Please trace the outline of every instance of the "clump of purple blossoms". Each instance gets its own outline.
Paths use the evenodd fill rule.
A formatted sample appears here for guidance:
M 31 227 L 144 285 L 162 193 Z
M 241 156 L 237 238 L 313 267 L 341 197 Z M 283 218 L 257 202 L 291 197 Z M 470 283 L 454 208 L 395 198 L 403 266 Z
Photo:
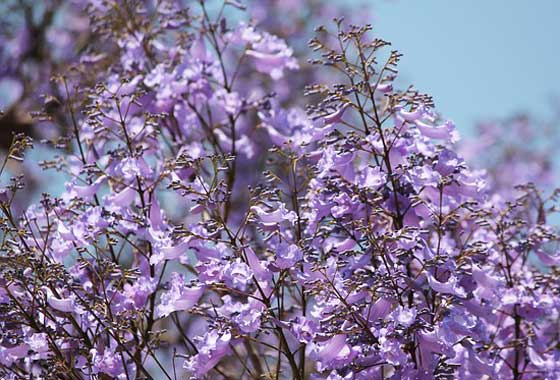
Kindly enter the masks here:
M 346 25 L 339 17 L 330 28 L 320 26 L 308 45 L 317 55 L 309 61 L 327 82 L 306 85 L 306 102 L 289 91 L 300 91 L 290 76 L 305 66 L 284 39 L 243 18 L 243 6 L 234 0 L 222 3 L 192 2 L 188 8 L 175 1 L 90 0 L 87 4 L 93 41 L 69 70 L 57 73 L 52 81 L 60 107 L 56 116 L 46 108 L 37 114 L 37 121 L 57 125 L 69 132 L 48 142 L 58 153 L 40 166 L 67 175 L 64 190 L 55 195 L 43 194 L 40 201 L 19 214 L 11 208 L 24 186 L 21 178 L 5 181 L 0 194 L 2 241 L 0 248 L 0 377 L 7 379 L 365 379 L 557 379 L 560 371 L 558 234 L 547 217 L 556 212 L 557 191 L 548 196 L 531 183 L 512 190 L 486 184 L 487 175 L 469 165 L 455 150 L 459 136 L 454 124 L 436 112 L 431 98 L 411 87 L 400 90 L 395 82 L 400 54 L 372 34 L 371 26 Z M 17 134 L 4 162 L 21 161 L 32 141 Z

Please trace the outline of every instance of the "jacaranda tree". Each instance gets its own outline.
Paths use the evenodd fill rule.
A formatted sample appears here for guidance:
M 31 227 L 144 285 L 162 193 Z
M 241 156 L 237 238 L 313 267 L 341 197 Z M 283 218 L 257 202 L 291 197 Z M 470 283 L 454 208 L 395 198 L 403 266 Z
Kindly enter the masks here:
M 31 137 L 16 133 L 3 161 L 0 194 L 0 375 L 2 379 L 275 379 L 507 379 L 520 380 L 560 378 L 560 259 L 556 229 L 547 223 L 556 211 L 557 192 L 548 193 L 532 183 L 516 186 L 496 180 L 500 173 L 472 169 L 457 152 L 459 136 L 454 124 L 437 113 L 430 96 L 397 81 L 399 54 L 368 25 L 358 26 L 337 17 L 309 34 L 305 18 L 289 28 L 266 11 L 285 9 L 272 1 L 241 3 L 235 1 L 121 0 L 47 1 L 37 6 L 19 2 L 28 25 L 55 13 L 51 8 L 89 23 L 64 34 L 70 42 L 57 54 L 40 44 L 34 48 L 41 56 L 20 56 L 7 75 L 25 100 L 38 136 L 57 153 L 39 163 L 42 169 L 56 171 L 68 180 L 58 193 L 42 193 L 39 201 L 18 212 L 26 178 L 9 178 L 8 170 L 33 144 Z M 320 2 L 289 1 L 315 17 L 331 12 Z M 310 38 L 308 52 L 299 44 L 294 51 L 286 41 L 297 43 Z M 52 76 L 52 81 L 30 87 L 44 76 Z M 36 188 L 48 186 L 35 174 Z M 261 23 L 252 22 L 248 15 L 260 14 Z M 506 162 L 497 154 L 494 169 Z M 538 182 L 538 174 L 525 179 Z

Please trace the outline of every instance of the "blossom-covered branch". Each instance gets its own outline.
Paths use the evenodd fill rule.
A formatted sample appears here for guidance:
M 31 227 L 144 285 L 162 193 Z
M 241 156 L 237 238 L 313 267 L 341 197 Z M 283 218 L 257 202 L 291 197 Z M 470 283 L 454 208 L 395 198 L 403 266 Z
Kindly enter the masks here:
M 96 37 L 68 71 L 55 74 L 56 115 L 45 104 L 35 120 L 60 126 L 67 134 L 48 143 L 60 153 L 40 165 L 68 177 L 64 190 L 55 195 L 43 194 L 40 201 L 19 214 L 12 209 L 24 183 L 17 177 L 0 190 L 1 229 L 0 262 L 0 375 L 7 379 L 356 379 L 550 379 L 558 377 L 558 235 L 546 216 L 556 213 L 557 192 L 547 195 L 531 183 L 512 190 L 487 184 L 483 172 L 474 169 L 455 151 L 459 136 L 454 124 L 437 113 L 430 97 L 411 87 L 400 90 L 397 81 L 400 54 L 372 32 L 371 25 L 354 26 L 337 17 L 331 26 L 320 26 L 308 45 L 315 55 L 306 67 L 286 41 L 243 17 L 246 8 L 234 0 L 222 3 L 162 1 L 111 0 L 86 2 L 91 31 Z M 32 140 L 17 134 L 4 162 L 21 161 Z M 303 68 L 308 80 L 304 97 L 293 95 L 302 85 L 290 77 Z

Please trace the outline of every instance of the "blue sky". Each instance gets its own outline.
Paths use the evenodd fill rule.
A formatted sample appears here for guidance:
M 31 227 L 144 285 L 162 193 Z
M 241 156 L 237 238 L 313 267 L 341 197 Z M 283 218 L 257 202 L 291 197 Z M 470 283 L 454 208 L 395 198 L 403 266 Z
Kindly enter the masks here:
M 374 28 L 379 36 L 393 43 L 393 47 L 403 53 L 400 70 L 403 83 L 413 84 L 420 90 L 433 96 L 439 111 L 456 122 L 463 134 L 469 134 L 476 120 L 506 116 L 519 111 L 528 111 L 538 116 L 550 114 L 552 109 L 551 99 L 555 96 L 560 97 L 560 54 L 558 50 L 560 1 L 556 0 L 396 0 L 376 0 L 373 4 L 376 18 L 373 22 Z

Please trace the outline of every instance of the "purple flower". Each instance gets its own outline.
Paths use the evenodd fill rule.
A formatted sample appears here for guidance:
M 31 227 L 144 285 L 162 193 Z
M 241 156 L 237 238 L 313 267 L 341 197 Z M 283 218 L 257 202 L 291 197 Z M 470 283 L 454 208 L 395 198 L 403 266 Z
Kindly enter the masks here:
M 204 291 L 204 287 L 201 285 L 187 286 L 183 275 L 177 272 L 172 272 L 169 284 L 169 289 L 161 295 L 161 301 L 157 308 L 157 317 L 164 317 L 176 311 L 188 310 L 197 304 Z
M 286 222 L 292 224 L 296 221 L 297 217 L 296 213 L 292 211 L 288 211 L 283 203 L 277 203 L 275 210 L 271 207 L 274 211 L 269 211 L 264 207 L 259 205 L 251 207 L 251 211 L 255 213 L 263 227 L 268 230 L 276 228 L 279 223 Z
M 273 80 L 277 80 L 283 77 L 285 69 L 295 70 L 299 68 L 299 66 L 295 58 L 292 57 L 293 53 L 292 49 L 287 46 L 285 42 L 278 38 L 267 33 L 263 33 L 258 40 L 253 40 L 252 44 L 252 48 L 247 50 L 246 53 L 253 61 L 257 70 L 262 73 L 269 74 Z
M 123 293 L 127 298 L 133 304 L 135 308 L 140 308 L 144 307 L 147 301 L 149 296 L 155 292 L 157 284 L 157 280 L 154 278 L 144 276 L 140 276 L 133 284 L 125 284 L 124 286 Z
M 292 267 L 303 258 L 303 254 L 298 246 L 294 244 L 289 244 L 285 242 L 281 242 L 277 247 L 275 251 L 275 264 L 281 269 L 293 268 Z
M 329 124 L 334 124 L 340 122 L 342 119 L 342 117 L 350 105 L 350 103 L 345 103 L 339 108 L 335 111 L 323 117 L 323 120 L 326 125 Z
M 245 290 L 252 280 L 253 273 L 250 267 L 238 258 L 231 262 L 227 264 L 223 270 L 224 278 L 227 285 L 232 288 L 241 290 Z
M 353 350 L 352 346 L 348 345 L 346 340 L 347 336 L 343 334 L 339 334 L 332 337 L 325 343 L 316 346 L 314 354 L 321 365 L 319 368 L 325 368 L 341 367 L 350 363 L 357 353 Z
M 76 303 L 75 299 L 72 295 L 68 297 L 62 297 L 55 295 L 51 289 L 44 287 L 43 290 L 46 294 L 47 304 L 54 309 L 66 313 L 82 313 L 83 311 Z
M 303 317 L 297 317 L 296 319 L 290 322 L 292 332 L 296 338 L 299 342 L 307 344 L 312 342 L 316 335 L 319 330 L 319 326 L 317 322 L 309 318 Z
M 184 367 L 187 371 L 198 377 L 202 377 L 220 361 L 225 355 L 229 354 L 232 337 L 230 331 L 221 332 L 214 330 L 208 330 L 199 341 L 198 345 L 199 349 L 197 354 L 190 358 L 185 362 Z
M 458 142 L 459 138 L 458 132 L 456 131 L 455 126 L 452 122 L 448 121 L 441 125 L 431 125 L 421 121 L 415 121 L 416 126 L 423 136 L 433 139 L 443 140 L 447 140 L 453 143 Z
M 17 361 L 27 356 L 30 347 L 26 344 L 22 344 L 10 347 L 5 347 L 0 344 L 0 363 L 6 367 L 10 367 Z
M 105 374 L 119 380 L 124 379 L 128 376 L 125 370 L 121 356 L 119 354 L 108 347 L 102 348 L 94 348 L 90 350 L 90 353 L 92 365 L 92 374 Z

